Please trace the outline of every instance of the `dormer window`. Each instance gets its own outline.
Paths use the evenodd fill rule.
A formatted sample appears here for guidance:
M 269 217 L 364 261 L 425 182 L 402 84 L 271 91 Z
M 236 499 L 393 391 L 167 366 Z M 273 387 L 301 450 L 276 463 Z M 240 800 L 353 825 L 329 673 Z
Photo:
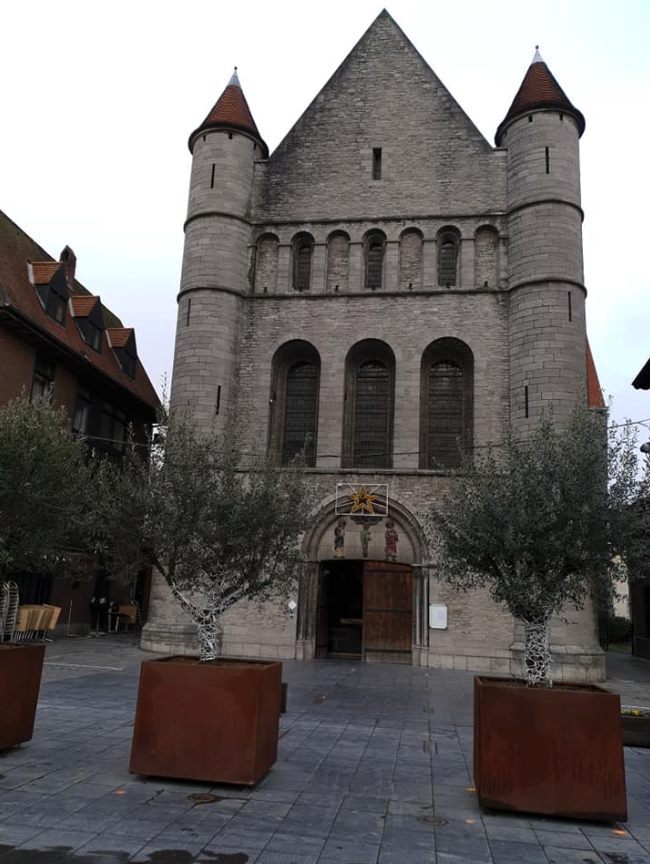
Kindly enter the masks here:
M 88 295 L 74 295 L 71 300 L 72 311 L 77 325 L 86 344 L 96 352 L 101 353 L 103 334 L 105 327 L 101 302 L 98 296 Z
M 68 301 L 68 288 L 64 269 L 59 262 L 34 262 L 31 266 L 31 271 L 33 275 L 33 282 L 46 314 L 61 325 L 65 326 Z
M 130 328 L 112 328 L 107 331 L 109 339 L 110 345 L 114 353 L 123 372 L 132 379 L 135 379 L 137 366 L 137 353 L 134 330 Z

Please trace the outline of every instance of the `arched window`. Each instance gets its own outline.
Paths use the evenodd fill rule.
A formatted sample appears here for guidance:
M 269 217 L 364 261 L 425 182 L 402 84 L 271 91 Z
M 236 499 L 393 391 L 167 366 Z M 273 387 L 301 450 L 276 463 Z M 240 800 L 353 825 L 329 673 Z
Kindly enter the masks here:
M 365 468 L 392 468 L 395 362 L 394 354 L 388 345 L 377 340 L 364 340 L 351 348 L 346 361 L 346 382 L 343 457 L 344 467 Z
M 276 353 L 273 363 L 272 388 L 270 403 L 270 446 L 280 454 L 282 464 L 286 465 L 304 449 L 306 465 L 312 467 L 316 465 L 319 388 L 320 376 L 320 357 L 317 350 L 309 343 L 301 340 L 293 340 L 280 347 Z
M 380 232 L 376 231 L 367 235 L 364 243 L 365 249 L 365 287 L 369 290 L 381 290 L 383 282 L 383 270 L 385 246 L 385 236 Z
M 294 289 L 301 292 L 309 290 L 311 282 L 311 270 L 313 247 L 314 243 L 313 238 L 309 233 L 301 233 L 294 238 L 293 245 L 293 285 Z
M 255 289 L 256 293 L 274 292 L 276 288 L 277 272 L 278 248 L 279 242 L 277 236 L 270 234 L 264 234 L 258 239 L 257 243 L 255 265 Z
M 453 286 L 457 285 L 457 277 L 459 245 L 459 237 L 454 231 L 443 231 L 438 238 L 438 285 L 442 287 Z
M 349 236 L 344 232 L 338 231 L 333 233 L 328 237 L 327 248 L 327 291 L 343 291 L 347 290 L 348 284 L 349 262 Z
M 416 229 L 408 229 L 400 236 L 399 259 L 399 281 L 398 286 L 400 290 L 420 289 L 422 281 L 422 260 L 423 238 L 421 232 Z
M 468 346 L 460 340 L 452 338 L 442 338 L 430 344 L 423 354 L 421 377 L 420 468 L 457 468 L 461 466 L 464 457 L 471 455 L 473 436 L 473 355 Z

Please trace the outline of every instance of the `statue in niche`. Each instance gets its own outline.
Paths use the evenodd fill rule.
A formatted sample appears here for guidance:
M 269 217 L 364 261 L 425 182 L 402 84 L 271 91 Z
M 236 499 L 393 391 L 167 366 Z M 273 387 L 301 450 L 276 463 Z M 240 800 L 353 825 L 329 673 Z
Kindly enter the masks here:
M 386 522 L 385 537 L 385 556 L 386 560 L 396 562 L 397 560 L 397 546 L 399 539 L 399 534 L 395 528 L 395 524 L 393 520 L 387 518 Z
M 363 558 L 368 558 L 369 554 L 369 545 L 371 538 L 371 533 L 369 523 L 365 521 L 362 524 L 360 535 L 362 550 L 362 554 Z
M 345 539 L 346 519 L 339 519 L 334 531 L 334 557 L 341 559 L 345 558 Z

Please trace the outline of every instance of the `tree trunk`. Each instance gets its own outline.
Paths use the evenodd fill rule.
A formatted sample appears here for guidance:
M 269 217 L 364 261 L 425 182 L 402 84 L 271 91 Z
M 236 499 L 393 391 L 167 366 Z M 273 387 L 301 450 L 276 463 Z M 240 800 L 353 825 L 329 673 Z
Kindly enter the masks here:
M 221 642 L 222 636 L 221 629 L 218 624 L 217 616 L 213 614 L 203 615 L 201 620 L 197 622 L 197 637 L 201 663 L 218 658 L 221 653 Z
M 551 658 L 549 640 L 549 629 L 550 619 L 546 618 L 537 621 L 524 620 L 525 638 L 525 644 L 523 664 L 523 675 L 528 687 L 542 683 L 552 688 Z

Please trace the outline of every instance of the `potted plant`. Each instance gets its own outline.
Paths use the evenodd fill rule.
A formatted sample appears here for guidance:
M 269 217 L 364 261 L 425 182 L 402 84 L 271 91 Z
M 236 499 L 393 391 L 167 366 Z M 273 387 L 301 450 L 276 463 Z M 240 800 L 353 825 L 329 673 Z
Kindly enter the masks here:
M 645 748 L 650 747 L 650 709 L 631 706 L 622 706 L 621 713 L 621 719 L 622 741 L 624 746 L 637 747 L 641 747 Z
M 120 472 L 105 466 L 103 479 L 107 509 L 107 553 L 115 555 L 122 544 L 119 535 L 126 523 L 142 530 L 140 543 L 182 607 L 196 625 L 199 657 L 168 657 L 142 663 L 130 765 L 131 773 L 251 785 L 266 773 L 276 759 L 281 693 L 281 663 L 220 656 L 220 624 L 223 613 L 238 601 L 262 602 L 288 593 L 294 584 L 301 561 L 297 541 L 304 527 L 308 496 L 299 462 L 280 469 L 273 454 L 245 458 L 234 444 L 238 436 L 232 433 L 223 440 L 211 433 L 201 435 L 191 417 L 171 417 L 159 433 L 148 470 L 139 459 L 128 454 Z M 124 518 L 125 508 L 141 516 Z
M 626 819 L 626 807 L 619 697 L 597 686 L 553 682 L 548 628 L 552 617 L 590 601 L 608 607 L 614 588 L 614 560 L 633 565 L 647 557 L 650 534 L 646 501 L 649 488 L 647 462 L 640 473 L 632 426 L 606 431 L 606 414 L 577 407 L 565 429 L 558 429 L 548 414 L 527 437 L 509 437 L 501 446 L 488 449 L 454 479 L 444 500 L 432 513 L 432 550 L 440 576 L 461 590 L 486 588 L 493 600 L 504 605 L 524 627 L 523 680 L 476 677 L 475 682 L 474 725 L 474 780 L 481 806 L 592 819 Z
M 23 398 L 0 407 L 0 584 L 17 574 L 36 573 L 42 576 L 77 578 L 84 569 L 84 557 L 69 552 L 78 546 L 86 524 L 90 474 L 85 462 L 86 451 L 82 440 L 77 440 L 70 434 L 65 412 L 55 410 L 46 399 L 30 401 Z M 45 649 L 44 644 L 17 644 L 0 640 L 0 750 L 28 741 L 32 737 Z

